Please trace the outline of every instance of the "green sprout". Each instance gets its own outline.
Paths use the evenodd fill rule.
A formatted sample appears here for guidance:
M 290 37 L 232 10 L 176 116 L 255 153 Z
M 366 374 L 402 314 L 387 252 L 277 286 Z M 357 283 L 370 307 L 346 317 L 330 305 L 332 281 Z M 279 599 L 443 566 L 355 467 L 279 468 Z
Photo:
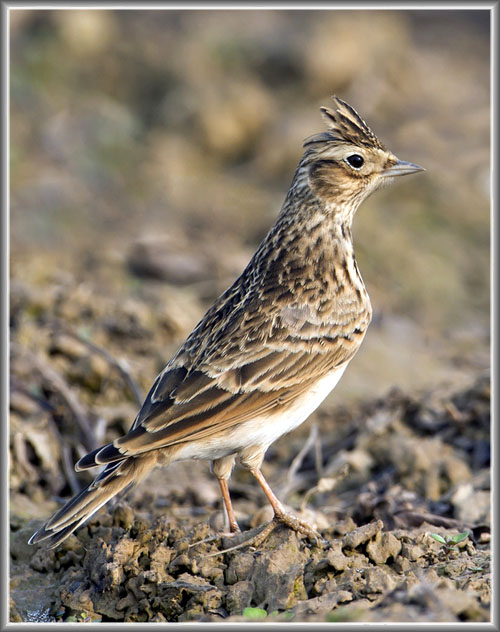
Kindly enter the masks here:
M 444 537 L 439 534 L 433 533 L 429 535 L 436 541 L 442 544 L 449 550 L 457 550 L 455 545 L 463 541 L 470 535 L 467 531 L 462 533 L 458 533 L 451 537 Z
M 267 614 L 266 610 L 260 608 L 252 607 L 246 607 L 242 613 L 245 618 L 256 620 L 266 618 Z
M 277 609 L 269 613 L 265 610 L 261 608 L 251 607 L 246 607 L 241 614 L 248 619 L 256 620 L 263 619 L 269 616 L 276 616 L 278 613 Z

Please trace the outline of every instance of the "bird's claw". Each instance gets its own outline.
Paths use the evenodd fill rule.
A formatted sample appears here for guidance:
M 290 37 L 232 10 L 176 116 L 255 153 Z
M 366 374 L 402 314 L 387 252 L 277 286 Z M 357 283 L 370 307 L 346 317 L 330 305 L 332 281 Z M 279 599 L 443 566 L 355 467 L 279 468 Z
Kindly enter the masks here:
M 285 512 L 280 513 L 274 516 L 272 520 L 264 524 L 257 533 L 244 539 L 233 546 L 207 555 L 207 557 L 210 557 L 234 551 L 244 547 L 249 547 L 258 548 L 269 536 L 272 532 L 280 523 L 285 525 L 291 529 L 306 536 L 317 544 L 327 544 L 328 542 L 311 526 L 306 522 L 299 519 L 291 513 Z M 226 538 L 234 538 L 235 536 L 242 535 L 241 533 L 219 534 Z M 210 541 L 220 536 L 214 536 L 195 544 L 206 541 Z
M 294 514 L 287 512 L 281 512 L 276 514 L 273 520 L 284 524 L 293 530 L 307 536 L 311 540 L 313 540 L 317 543 L 326 543 L 327 541 L 310 525 L 306 522 L 297 518 Z

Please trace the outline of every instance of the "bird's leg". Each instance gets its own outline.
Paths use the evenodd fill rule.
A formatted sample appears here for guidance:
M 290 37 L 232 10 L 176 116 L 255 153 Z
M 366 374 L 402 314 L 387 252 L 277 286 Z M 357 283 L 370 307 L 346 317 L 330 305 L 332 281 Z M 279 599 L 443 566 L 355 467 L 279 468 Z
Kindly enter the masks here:
M 235 455 L 229 455 L 213 461 L 211 467 L 213 473 L 214 473 L 218 480 L 222 495 L 222 497 L 229 526 L 230 533 L 237 533 L 241 531 L 236 520 L 231 500 L 227 482 L 231 474 L 235 460 Z
M 229 529 L 231 533 L 236 533 L 240 532 L 239 526 L 236 520 L 229 492 L 228 486 L 227 479 L 218 477 L 218 481 L 220 486 L 221 491 L 227 518 L 229 523 Z
M 226 537 L 232 537 L 241 532 L 238 524 L 236 520 L 231 500 L 227 481 L 230 476 L 232 469 L 234 465 L 235 457 L 231 455 L 213 461 L 211 465 L 211 471 L 217 478 L 221 491 L 223 501 L 226 524 L 229 523 L 229 533 L 220 533 L 213 535 L 191 544 L 190 548 L 198 545 L 216 540 L 222 535 Z
M 256 534 L 246 538 L 237 544 L 229 548 L 207 555 L 210 557 L 237 550 L 246 546 L 258 547 L 263 543 L 275 528 L 279 522 L 283 523 L 293 530 L 304 534 L 317 542 L 325 542 L 321 535 L 311 526 L 285 510 L 282 504 L 273 492 L 262 474 L 259 468 L 254 466 L 249 468 L 251 472 L 260 484 L 274 510 L 274 518 L 270 521 L 262 526 Z
M 257 446 L 249 446 L 240 453 L 240 460 L 243 465 L 248 468 L 259 483 L 267 497 L 274 511 L 274 518 L 267 523 L 258 527 L 258 532 L 229 548 L 207 555 L 209 557 L 237 550 L 241 548 L 249 546 L 258 547 L 264 542 L 274 529 L 279 522 L 283 523 L 292 529 L 305 535 L 316 542 L 325 542 L 321 535 L 312 527 L 304 521 L 300 520 L 291 513 L 287 512 L 268 484 L 260 470 L 265 450 Z M 227 490 L 227 479 L 223 480 L 226 485 L 226 493 L 221 479 L 219 479 L 223 498 L 227 498 L 226 511 L 231 522 L 230 514 L 228 508 L 232 509 Z
M 320 541 L 323 539 L 319 533 L 305 521 L 300 520 L 291 513 L 287 512 L 266 481 L 260 469 L 253 468 L 249 470 L 257 480 L 267 497 L 274 511 L 274 521 L 281 522 L 285 524 L 292 529 L 303 534 L 316 541 Z

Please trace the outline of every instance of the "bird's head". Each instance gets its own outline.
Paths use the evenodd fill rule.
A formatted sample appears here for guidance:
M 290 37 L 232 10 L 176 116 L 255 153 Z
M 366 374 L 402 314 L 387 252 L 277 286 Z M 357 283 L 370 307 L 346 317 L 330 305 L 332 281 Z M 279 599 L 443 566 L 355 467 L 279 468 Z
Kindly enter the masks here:
M 394 177 L 418 172 L 424 169 L 416 164 L 400 160 L 384 146 L 352 107 L 337 97 L 333 97 L 336 106 L 335 111 L 325 107 L 321 108 L 322 115 L 328 126 L 328 130 L 307 138 L 304 144 L 305 153 L 301 163 L 303 176 L 307 176 L 307 182 L 316 197 L 320 198 L 326 205 L 336 209 L 339 214 L 347 214 L 351 217 L 360 203 L 374 191 L 388 182 Z

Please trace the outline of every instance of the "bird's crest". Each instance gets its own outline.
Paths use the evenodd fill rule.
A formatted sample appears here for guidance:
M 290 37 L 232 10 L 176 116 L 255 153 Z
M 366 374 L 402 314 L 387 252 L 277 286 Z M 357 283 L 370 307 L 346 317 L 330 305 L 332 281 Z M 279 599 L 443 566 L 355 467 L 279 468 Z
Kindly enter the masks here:
M 305 140 L 304 147 L 315 143 L 330 142 L 346 143 L 385 150 L 384 146 L 371 130 L 366 123 L 351 106 L 338 97 L 333 96 L 336 107 L 335 111 L 325 107 L 320 108 L 324 119 L 328 127 L 328 131 L 315 134 Z

